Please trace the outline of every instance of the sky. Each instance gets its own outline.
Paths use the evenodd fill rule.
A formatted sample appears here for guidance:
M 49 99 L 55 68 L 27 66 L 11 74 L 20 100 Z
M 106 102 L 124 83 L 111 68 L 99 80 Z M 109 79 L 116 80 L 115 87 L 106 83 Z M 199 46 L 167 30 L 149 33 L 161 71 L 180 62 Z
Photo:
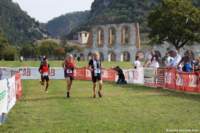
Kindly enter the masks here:
M 82 11 L 89 10 L 91 6 L 91 5 L 94 0 L 13 0 L 13 1 L 18 3 L 22 9 L 22 10 L 26 11 L 29 15 L 39 21 L 44 23 L 50 20 L 55 17 L 57 17 L 64 14 L 76 11 Z

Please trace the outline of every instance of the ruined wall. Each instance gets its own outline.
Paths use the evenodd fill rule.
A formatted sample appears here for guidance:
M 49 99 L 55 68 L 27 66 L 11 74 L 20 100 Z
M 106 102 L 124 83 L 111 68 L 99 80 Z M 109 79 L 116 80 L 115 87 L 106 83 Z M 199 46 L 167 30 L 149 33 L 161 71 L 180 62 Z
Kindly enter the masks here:
M 100 52 L 101 56 L 102 56 L 102 60 L 109 61 L 133 61 L 135 58 L 135 54 L 139 45 L 140 42 L 138 33 L 139 29 L 136 28 L 139 28 L 138 24 L 132 23 L 125 23 L 121 24 L 100 25 L 92 27 L 91 31 L 91 35 L 92 43 L 88 43 L 87 49 L 85 49 L 83 53 L 82 52 L 87 60 L 89 55 L 90 56 L 92 52 L 96 51 Z

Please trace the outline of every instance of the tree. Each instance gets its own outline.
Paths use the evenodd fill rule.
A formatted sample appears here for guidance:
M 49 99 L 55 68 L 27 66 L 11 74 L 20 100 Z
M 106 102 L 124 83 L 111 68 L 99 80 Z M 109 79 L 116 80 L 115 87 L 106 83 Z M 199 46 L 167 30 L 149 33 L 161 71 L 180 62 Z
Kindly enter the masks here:
M 48 57 L 54 57 L 55 55 L 55 51 L 58 47 L 59 49 L 59 44 L 57 42 L 49 40 L 45 40 L 40 43 L 38 48 L 41 55 L 46 55 Z
M 9 46 L 5 48 L 3 52 L 4 60 L 10 61 L 14 61 L 16 56 L 17 56 L 17 51 L 15 47 Z
M 3 52 L 5 48 L 9 46 L 8 40 L 5 38 L 1 31 L 0 32 L 0 52 L 1 50 L 0 55 L 0 61 L 3 57 L 3 53 L 2 50 Z
M 176 49 L 179 50 L 186 45 L 192 44 L 195 42 L 200 42 L 200 9 L 192 5 L 192 1 L 190 0 L 163 0 L 160 5 L 155 8 L 150 14 L 148 18 L 148 25 L 151 29 L 150 34 L 150 38 L 157 43 L 169 42 L 170 43 L 175 46 Z
M 34 44 L 27 44 L 23 46 L 22 46 L 20 50 L 20 55 L 21 55 L 26 58 L 35 58 L 33 57 L 37 56 L 37 52 L 33 45 Z

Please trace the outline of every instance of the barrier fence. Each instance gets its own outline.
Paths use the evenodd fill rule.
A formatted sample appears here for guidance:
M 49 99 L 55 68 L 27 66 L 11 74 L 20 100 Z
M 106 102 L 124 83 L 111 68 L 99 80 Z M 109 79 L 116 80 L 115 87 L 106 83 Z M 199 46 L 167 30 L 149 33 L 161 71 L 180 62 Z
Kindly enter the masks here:
M 5 121 L 6 113 L 7 115 L 12 108 L 13 108 L 16 103 L 16 102 L 22 95 L 22 89 L 21 78 L 21 74 L 19 73 L 17 73 L 15 74 L 9 78 L 4 79 L 0 80 L 0 125 Z

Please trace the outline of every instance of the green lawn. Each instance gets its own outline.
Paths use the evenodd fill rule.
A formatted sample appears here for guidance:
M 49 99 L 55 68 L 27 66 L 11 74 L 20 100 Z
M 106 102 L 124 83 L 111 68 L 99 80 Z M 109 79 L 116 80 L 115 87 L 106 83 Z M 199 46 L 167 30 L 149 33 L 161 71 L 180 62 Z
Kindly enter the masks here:
M 26 61 L 22 62 L 16 61 L 0 61 L 0 67 L 17 67 L 15 66 L 22 67 L 28 67 L 26 66 L 38 67 L 40 65 L 40 61 Z M 132 68 L 132 64 L 129 62 L 103 62 L 102 64 L 104 68 L 109 68 L 117 66 L 119 66 L 123 68 Z M 49 64 L 53 67 L 61 67 L 62 61 L 49 61 Z M 84 67 L 88 65 L 88 63 L 84 61 L 80 61 L 82 62 L 77 62 L 77 66 L 80 67 Z
M 130 85 L 120 86 L 110 83 L 105 83 L 104 90 L 104 97 L 101 99 L 94 99 L 90 98 L 91 94 L 91 82 L 83 81 L 75 81 L 73 88 L 71 99 L 64 99 L 65 89 L 65 81 L 59 80 L 51 81 L 50 89 L 48 94 L 46 94 L 41 90 L 40 86 L 37 81 L 23 81 L 24 94 L 21 100 L 16 105 L 9 114 L 7 123 L 0 127 L 0 133 L 79 133 L 161 133 L 166 132 L 166 129 L 196 129 L 200 131 L 200 95 L 194 95 L 152 88 Z

